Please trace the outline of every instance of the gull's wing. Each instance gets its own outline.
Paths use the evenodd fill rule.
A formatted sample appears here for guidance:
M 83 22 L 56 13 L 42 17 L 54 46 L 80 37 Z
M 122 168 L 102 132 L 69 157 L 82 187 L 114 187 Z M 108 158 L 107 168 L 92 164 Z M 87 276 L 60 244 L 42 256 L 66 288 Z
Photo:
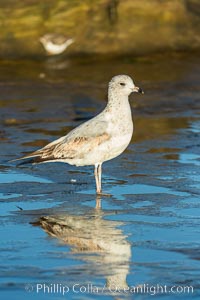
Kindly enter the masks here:
M 32 153 L 21 158 L 22 159 L 32 159 L 31 163 L 32 162 L 42 162 L 54 160 L 75 159 L 81 159 L 87 154 L 95 147 L 110 139 L 110 135 L 107 132 L 107 121 L 102 120 L 98 120 L 99 115 L 98 117 L 92 119 L 86 122 L 74 129 L 65 136 L 58 139 L 50 143 L 44 147 Z

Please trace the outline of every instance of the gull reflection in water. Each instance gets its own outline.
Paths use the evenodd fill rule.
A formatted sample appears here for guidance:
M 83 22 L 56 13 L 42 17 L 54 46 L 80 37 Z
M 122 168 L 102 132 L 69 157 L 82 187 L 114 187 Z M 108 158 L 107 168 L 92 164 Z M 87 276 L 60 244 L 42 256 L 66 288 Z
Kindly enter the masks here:
M 115 287 L 123 289 L 128 287 L 126 280 L 126 278 L 129 272 L 129 266 L 131 255 L 131 249 L 130 244 L 126 239 L 126 237 L 123 232 L 119 227 L 119 226 L 124 224 L 121 222 L 108 220 L 104 218 L 105 214 L 100 208 L 100 201 L 99 197 L 96 201 L 96 209 L 88 210 L 78 215 L 66 212 L 59 214 L 40 217 L 40 219 L 34 224 L 41 226 L 47 234 L 56 238 L 64 244 L 70 246 L 72 253 L 81 254 L 81 258 L 86 262 L 89 262 L 93 264 L 97 272 L 102 273 L 103 269 L 103 274 L 106 278 L 106 287 L 109 289 Z

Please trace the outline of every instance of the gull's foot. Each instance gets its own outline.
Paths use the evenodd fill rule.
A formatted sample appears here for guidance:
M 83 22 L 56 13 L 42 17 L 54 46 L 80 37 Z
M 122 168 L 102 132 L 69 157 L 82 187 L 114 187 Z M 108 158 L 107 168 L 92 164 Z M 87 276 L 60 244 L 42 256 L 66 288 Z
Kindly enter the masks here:
M 113 195 L 111 194 L 103 193 L 101 192 L 97 192 L 97 196 L 111 197 Z

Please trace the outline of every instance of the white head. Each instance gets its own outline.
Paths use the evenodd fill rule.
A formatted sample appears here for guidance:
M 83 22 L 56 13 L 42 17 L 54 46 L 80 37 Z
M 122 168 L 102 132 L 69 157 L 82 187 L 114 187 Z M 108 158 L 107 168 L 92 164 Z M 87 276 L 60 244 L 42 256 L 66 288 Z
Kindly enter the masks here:
M 48 39 L 44 36 L 43 36 L 39 38 L 39 41 L 43 44 L 41 45 L 45 45 L 47 43 Z
M 136 87 L 132 79 L 127 75 L 116 75 L 118 76 L 114 76 L 109 83 L 109 91 L 114 91 L 114 90 L 119 94 L 126 96 L 128 96 L 133 92 L 142 93 L 142 94 L 144 93 L 142 89 L 138 87 Z

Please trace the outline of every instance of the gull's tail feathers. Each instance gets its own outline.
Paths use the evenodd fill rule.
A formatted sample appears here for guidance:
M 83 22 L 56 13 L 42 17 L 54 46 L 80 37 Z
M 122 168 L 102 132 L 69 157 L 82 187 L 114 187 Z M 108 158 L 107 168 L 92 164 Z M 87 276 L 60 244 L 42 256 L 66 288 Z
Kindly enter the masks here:
M 44 162 L 44 158 L 43 160 L 40 156 L 36 155 L 34 156 L 29 155 L 16 159 L 11 160 L 8 162 L 17 162 L 17 164 L 18 166 L 26 164 L 29 164 L 40 163 Z
M 31 163 L 40 163 L 54 160 L 55 158 L 53 154 L 53 151 L 57 145 L 61 143 L 64 139 L 66 137 L 62 137 L 48 144 L 44 147 L 35 151 L 20 158 L 19 158 L 12 160 L 8 161 L 10 162 L 14 162 L 21 161 L 18 165 L 21 165 Z

